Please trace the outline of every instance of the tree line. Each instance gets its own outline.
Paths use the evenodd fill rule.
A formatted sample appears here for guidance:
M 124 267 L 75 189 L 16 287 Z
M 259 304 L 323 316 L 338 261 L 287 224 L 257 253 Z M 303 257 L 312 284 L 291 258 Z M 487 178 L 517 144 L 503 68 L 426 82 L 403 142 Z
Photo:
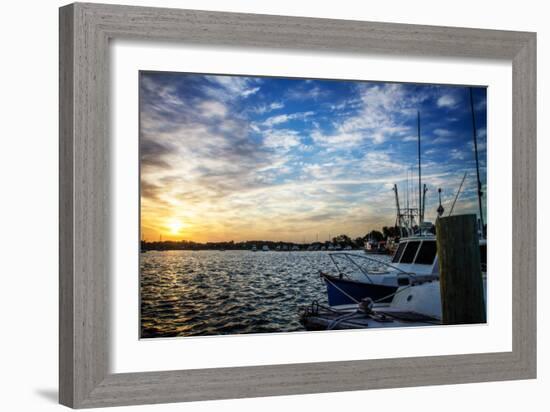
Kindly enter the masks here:
M 338 235 L 329 240 L 320 242 L 302 243 L 262 240 L 254 240 L 238 242 L 231 241 L 213 242 L 207 242 L 203 243 L 185 240 L 175 241 L 170 240 L 149 242 L 144 240 L 141 241 L 141 251 L 158 250 L 250 250 L 255 247 L 259 250 L 265 245 L 271 250 L 291 250 L 296 247 L 301 250 L 310 248 L 319 249 L 323 247 L 327 248 L 331 245 L 343 248 L 350 247 L 353 249 L 362 249 L 368 240 L 377 242 L 391 238 L 395 238 L 399 237 L 399 228 L 391 226 L 383 226 L 382 231 L 374 230 L 370 231 L 362 237 L 358 237 L 354 239 L 345 234 Z

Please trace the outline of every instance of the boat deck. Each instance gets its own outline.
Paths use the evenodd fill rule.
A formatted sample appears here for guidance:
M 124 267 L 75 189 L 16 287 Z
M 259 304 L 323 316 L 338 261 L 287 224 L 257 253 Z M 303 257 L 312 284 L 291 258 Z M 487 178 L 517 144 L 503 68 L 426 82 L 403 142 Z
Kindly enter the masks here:
M 337 307 L 325 307 L 318 305 L 313 305 L 302 312 L 301 319 L 302 323 L 307 330 L 332 330 L 355 329 L 378 328 L 441 325 L 440 320 L 418 313 L 410 311 L 399 311 L 386 306 L 381 306 L 371 313 L 366 313 L 357 309 L 357 305 L 344 305 Z

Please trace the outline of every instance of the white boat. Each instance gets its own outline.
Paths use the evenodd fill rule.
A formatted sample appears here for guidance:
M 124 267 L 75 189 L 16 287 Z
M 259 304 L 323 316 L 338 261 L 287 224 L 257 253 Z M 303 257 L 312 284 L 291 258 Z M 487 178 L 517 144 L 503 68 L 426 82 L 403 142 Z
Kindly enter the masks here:
M 262 250 L 262 251 L 266 252 L 270 250 L 268 246 L 267 245 L 263 245 Z
M 390 263 L 371 256 L 342 252 L 329 255 L 336 269 L 337 274 L 320 273 L 327 287 L 328 301 L 330 306 L 356 303 L 367 297 L 377 300 L 385 298 L 386 303 L 390 296 L 402 285 L 434 280 L 439 279 L 439 266 L 437 256 L 436 236 L 407 237 L 401 240 Z M 482 270 L 486 272 L 486 240 L 482 239 L 480 243 L 480 253 Z
M 301 321 L 308 330 L 362 329 L 367 328 L 401 327 L 441 325 L 442 314 L 440 284 L 438 279 L 400 287 L 393 295 L 389 303 L 378 303 L 367 297 L 358 303 L 325 307 L 315 302 L 301 313 Z M 484 275 L 484 297 L 486 302 L 486 279 Z
M 253 245 L 251 250 L 252 252 L 256 252 L 257 250 L 257 249 L 256 245 Z

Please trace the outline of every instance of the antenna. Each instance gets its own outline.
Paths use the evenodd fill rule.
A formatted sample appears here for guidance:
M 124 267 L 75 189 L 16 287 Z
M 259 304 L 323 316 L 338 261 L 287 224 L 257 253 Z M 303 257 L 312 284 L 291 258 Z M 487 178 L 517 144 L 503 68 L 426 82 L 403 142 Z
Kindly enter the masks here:
M 424 222 L 425 210 L 425 206 L 426 200 L 425 202 L 426 197 L 426 193 L 428 190 L 427 186 L 425 183 L 423 186 L 423 191 L 422 206 L 421 221 Z
M 410 171 L 408 167 L 406 174 L 406 182 L 407 186 L 406 195 L 406 203 L 407 215 L 409 212 L 409 191 L 410 187 L 409 178 L 409 173 Z
M 478 198 L 479 212 L 482 231 L 483 237 L 486 237 L 483 215 L 482 204 L 482 197 L 483 195 L 481 182 L 480 178 L 479 163 L 478 155 L 477 136 L 477 130 L 476 125 L 474 108 L 472 87 L 469 88 L 472 122 L 472 126 L 473 136 L 476 167 L 477 178 Z
M 422 207 L 422 194 L 421 171 L 421 148 L 420 125 L 420 115 L 418 110 L 417 113 L 417 118 L 418 140 L 418 199 L 419 221 L 419 225 L 421 225 L 423 221 L 423 213 L 421 213 Z

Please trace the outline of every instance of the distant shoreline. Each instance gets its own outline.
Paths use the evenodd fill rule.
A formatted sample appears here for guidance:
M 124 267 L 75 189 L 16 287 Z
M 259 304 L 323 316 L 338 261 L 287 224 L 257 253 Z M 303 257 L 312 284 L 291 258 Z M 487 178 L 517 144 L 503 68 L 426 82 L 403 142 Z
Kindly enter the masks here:
M 210 251 L 210 250 L 225 251 L 233 250 L 250 251 L 255 250 L 259 252 L 267 250 L 261 250 L 266 246 L 269 251 L 292 251 L 321 250 L 322 248 L 337 247 L 343 249 L 350 247 L 355 250 L 364 248 L 364 244 L 348 243 L 343 244 L 331 242 L 295 243 L 267 241 L 263 241 L 236 243 L 231 244 L 230 242 L 221 244 L 217 243 L 205 244 L 182 242 L 162 241 L 164 242 L 149 242 L 141 241 L 141 251 L 168 251 L 173 250 Z
M 149 241 L 141 240 L 141 251 L 186 250 L 233 250 L 280 251 L 295 251 L 336 250 L 358 250 L 363 249 L 368 241 L 378 242 L 390 239 L 396 239 L 398 232 L 398 228 L 384 226 L 381 231 L 373 230 L 361 237 L 352 238 L 345 234 L 341 234 L 325 241 L 303 242 L 302 243 L 281 241 L 263 240 L 250 240 L 237 242 L 233 241 L 215 242 L 208 242 L 204 243 L 185 240 L 176 241 L 170 240 Z

